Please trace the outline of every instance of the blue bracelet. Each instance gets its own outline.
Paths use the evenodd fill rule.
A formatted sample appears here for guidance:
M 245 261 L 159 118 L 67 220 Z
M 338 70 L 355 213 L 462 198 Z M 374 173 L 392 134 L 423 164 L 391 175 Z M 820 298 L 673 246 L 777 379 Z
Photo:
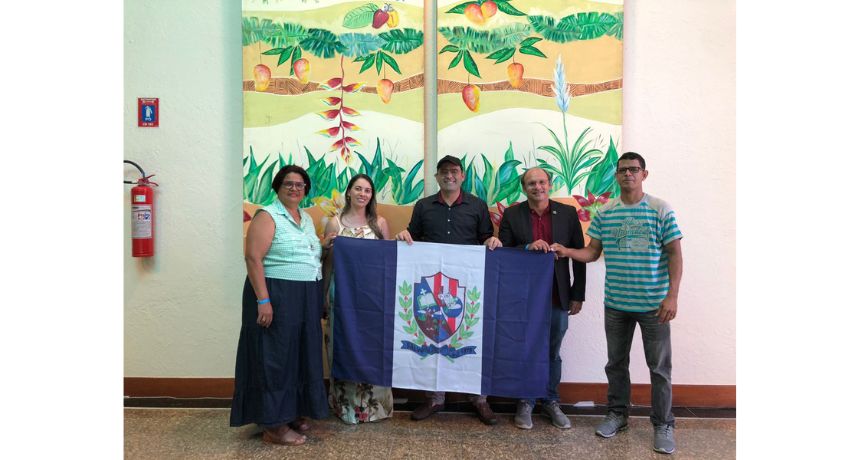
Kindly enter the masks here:
M 525 246 L 525 250 L 528 251 L 529 249 L 529 244 L 526 244 Z
M 264 298 L 266 299 L 258 300 L 257 299 L 257 303 L 261 305 L 261 304 L 265 304 L 270 302 L 270 299 L 268 298 Z

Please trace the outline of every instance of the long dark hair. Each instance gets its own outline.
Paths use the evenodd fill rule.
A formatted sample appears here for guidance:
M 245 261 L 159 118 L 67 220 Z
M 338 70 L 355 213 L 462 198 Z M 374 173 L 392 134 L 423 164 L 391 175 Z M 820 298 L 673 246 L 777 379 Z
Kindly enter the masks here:
M 364 179 L 370 184 L 371 192 L 372 192 L 371 197 L 366 207 L 366 216 L 367 224 L 377 237 L 379 239 L 385 239 L 377 223 L 378 218 L 376 210 L 375 186 L 371 178 L 365 174 L 356 174 L 349 182 L 344 193 L 345 197 L 345 208 L 341 215 L 346 214 L 351 208 L 351 200 L 349 194 L 349 192 L 358 179 Z

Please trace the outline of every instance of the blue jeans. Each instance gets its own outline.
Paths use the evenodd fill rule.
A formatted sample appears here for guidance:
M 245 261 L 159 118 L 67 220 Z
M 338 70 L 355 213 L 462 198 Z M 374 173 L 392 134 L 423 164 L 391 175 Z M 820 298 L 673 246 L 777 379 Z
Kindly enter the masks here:
M 636 324 L 640 327 L 646 361 L 650 372 L 651 392 L 651 412 L 650 419 L 653 425 L 667 424 L 673 426 L 675 420 L 671 411 L 672 399 L 671 374 L 671 344 L 669 323 L 659 324 L 656 311 L 637 313 L 605 308 L 605 330 L 607 341 L 608 361 L 605 367 L 608 383 L 608 410 L 627 417 L 629 411 L 631 386 L 629 370 L 630 352 Z
M 559 401 L 558 387 L 561 378 L 562 362 L 560 355 L 560 350 L 564 336 L 568 328 L 568 311 L 554 305 L 551 309 L 551 318 L 549 346 L 549 379 L 546 393 L 547 397 L 540 399 L 544 403 L 555 401 Z M 531 407 L 535 407 L 535 399 L 527 399 L 526 401 Z

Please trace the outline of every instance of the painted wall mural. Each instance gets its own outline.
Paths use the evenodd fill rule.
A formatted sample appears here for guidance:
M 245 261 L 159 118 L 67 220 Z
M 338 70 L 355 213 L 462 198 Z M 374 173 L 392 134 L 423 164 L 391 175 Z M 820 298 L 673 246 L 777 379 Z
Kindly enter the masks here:
M 268 184 L 281 166 L 294 162 L 307 168 L 315 185 L 303 205 L 313 215 L 321 232 L 322 222 L 344 204 L 341 194 L 353 174 L 367 173 L 377 186 L 381 213 L 390 220 L 392 232 L 406 227 L 413 203 L 424 194 L 424 0 L 362 1 L 318 0 L 244 0 L 242 17 L 244 120 L 243 164 L 246 222 L 255 209 L 276 199 Z M 542 166 L 554 173 L 553 197 L 577 206 L 586 225 L 594 211 L 619 192 L 613 174 L 621 140 L 623 0 L 442 0 L 426 4 L 437 15 L 437 73 L 428 77 L 437 79 L 438 155 L 459 155 L 467 169 L 464 188 L 488 202 L 496 225 L 506 207 L 525 198 L 517 178 L 527 167 Z
M 578 206 L 582 222 L 590 221 L 591 212 L 619 192 L 613 176 L 618 146 L 621 141 L 623 1 L 541 0 L 443 0 L 438 2 L 438 152 L 460 156 L 467 168 L 465 188 L 495 207 L 493 217 L 497 224 L 506 206 L 526 198 L 520 189 L 519 176 L 528 167 L 541 166 L 553 173 L 553 197 Z
M 424 134 L 424 63 L 423 0 L 396 1 L 391 3 L 356 1 L 244 0 L 242 13 L 244 122 L 243 162 L 246 222 L 257 207 L 268 205 L 277 198 L 270 187 L 272 177 L 284 165 L 294 163 L 306 167 L 314 185 L 302 206 L 308 208 L 322 231 L 321 216 L 333 215 L 343 204 L 342 193 L 351 177 L 361 172 L 375 180 L 378 203 L 397 207 L 411 204 L 423 196 Z M 387 216 L 392 213 L 380 206 L 380 212 Z M 411 207 L 397 213 L 409 215 Z

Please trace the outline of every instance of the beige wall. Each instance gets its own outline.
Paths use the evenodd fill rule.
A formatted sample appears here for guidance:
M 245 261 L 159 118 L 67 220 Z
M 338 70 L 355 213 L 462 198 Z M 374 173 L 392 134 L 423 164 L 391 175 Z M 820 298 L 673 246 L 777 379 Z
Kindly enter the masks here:
M 242 120 L 240 3 L 223 0 L 172 2 L 160 0 L 145 2 L 126 1 L 124 53 L 125 89 L 124 158 L 139 162 L 160 186 L 156 192 L 157 222 L 156 256 L 150 260 L 132 259 L 129 254 L 129 204 L 125 204 L 124 309 L 125 377 L 232 377 L 239 326 L 239 303 L 245 273 L 241 247 L 242 222 L 241 155 Z M 624 94 L 624 132 L 621 149 L 638 151 L 649 161 L 646 191 L 669 201 L 674 206 L 684 235 L 685 270 L 678 318 L 673 322 L 674 382 L 680 384 L 735 384 L 735 3 L 701 0 L 685 2 L 628 0 L 625 11 Z M 602 301 L 603 261 L 589 265 L 587 299 L 583 312 L 573 319 L 563 347 L 563 382 L 604 382 L 605 344 L 602 327 Z M 144 129 L 136 127 L 136 97 L 160 97 L 161 127 Z M 640 344 L 634 345 L 631 374 L 635 384 L 649 381 Z M 126 167 L 126 179 L 136 178 L 136 170 Z

